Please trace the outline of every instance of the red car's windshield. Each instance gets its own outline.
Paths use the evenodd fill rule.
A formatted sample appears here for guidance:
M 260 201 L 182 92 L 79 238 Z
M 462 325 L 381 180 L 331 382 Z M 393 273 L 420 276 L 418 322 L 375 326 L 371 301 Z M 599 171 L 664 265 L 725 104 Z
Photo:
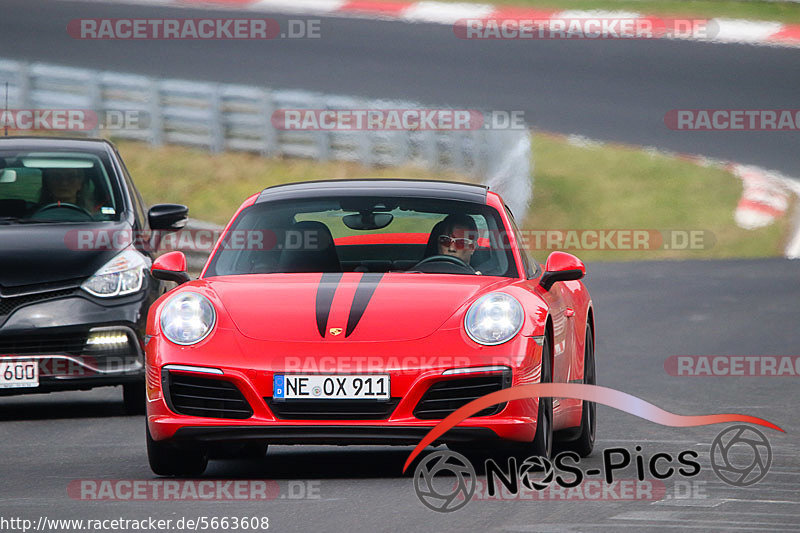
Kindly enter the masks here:
M 271 202 L 256 204 L 242 211 L 223 240 L 208 268 L 206 276 L 259 273 L 332 272 L 376 272 L 409 271 L 425 273 L 467 274 L 516 277 L 517 271 L 502 221 L 497 211 L 488 206 L 447 200 L 361 197 L 357 198 Z

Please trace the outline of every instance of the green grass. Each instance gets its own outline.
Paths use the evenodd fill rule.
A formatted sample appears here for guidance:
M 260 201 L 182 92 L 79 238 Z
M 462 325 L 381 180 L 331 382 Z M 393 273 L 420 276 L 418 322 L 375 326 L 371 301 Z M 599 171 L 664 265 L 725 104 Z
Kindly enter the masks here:
M 800 5 L 796 4 L 755 0 L 726 1 L 721 0 L 552 0 L 451 0 L 457 2 L 487 3 L 525 7 L 546 10 L 566 10 L 570 9 L 591 10 L 614 10 L 633 11 L 646 14 L 670 16 L 688 16 L 708 18 L 719 17 L 774 21 L 786 23 L 800 23 Z
M 699 167 L 691 163 L 662 156 L 652 156 L 640 150 L 615 147 L 580 148 L 544 134 L 535 134 L 533 138 L 535 170 L 534 200 L 521 225 L 527 229 L 587 229 L 704 230 L 713 233 L 716 242 L 710 249 L 677 251 L 672 250 L 623 251 L 569 250 L 587 261 L 779 256 L 788 234 L 788 216 L 763 229 L 748 231 L 736 226 L 733 216 L 742 188 L 740 180 L 723 170 Z M 147 203 L 174 202 L 189 205 L 191 217 L 224 225 L 245 198 L 271 185 L 301 180 L 368 177 L 392 177 L 460 179 L 454 174 L 433 174 L 416 168 L 370 169 L 354 164 L 266 158 L 242 153 L 211 154 L 195 149 L 176 147 L 155 148 L 136 142 L 117 142 L 118 147 Z M 538 261 L 545 261 L 547 249 L 532 251 Z
M 575 147 L 560 139 L 537 133 L 533 138 L 535 168 L 534 199 L 522 226 L 532 229 L 574 229 L 701 230 L 712 233 L 715 241 L 710 248 L 699 250 L 666 250 L 628 251 L 575 250 L 576 254 L 587 260 L 613 260 L 754 257 L 779 256 L 789 231 L 788 216 L 771 225 L 757 230 L 745 230 L 736 225 L 733 217 L 742 189 L 741 181 L 722 169 L 700 167 L 689 162 L 659 155 L 651 155 L 640 150 L 615 147 Z M 535 257 L 542 261 L 549 251 L 533 251 Z

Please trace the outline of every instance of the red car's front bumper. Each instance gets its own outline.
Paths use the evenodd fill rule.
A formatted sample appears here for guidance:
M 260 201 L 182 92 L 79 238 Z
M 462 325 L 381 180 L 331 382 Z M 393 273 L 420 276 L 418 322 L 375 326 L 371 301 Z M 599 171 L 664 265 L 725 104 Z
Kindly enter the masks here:
M 479 346 L 465 341 L 462 330 L 437 331 L 435 346 L 431 338 L 389 343 L 269 343 L 245 338 L 234 330 L 217 329 L 212 336 L 193 347 L 179 347 L 159 337 L 153 337 L 147 347 L 148 426 L 154 440 L 209 442 L 254 440 L 292 444 L 415 444 L 440 420 L 419 418 L 413 413 L 430 387 L 439 382 L 507 376 L 502 387 L 539 382 L 541 347 L 530 337 L 520 336 L 501 346 Z M 304 418 L 295 413 L 288 417 L 269 408 L 273 394 L 273 376 L 277 373 L 321 373 L 328 374 L 385 373 L 390 375 L 391 403 L 385 412 L 356 420 L 351 416 L 317 414 Z M 238 419 L 179 414 L 169 400 L 169 380 L 176 376 L 190 376 L 227 382 L 236 387 L 253 412 L 251 416 Z M 533 441 L 539 402 L 535 398 L 510 402 L 494 415 L 470 417 L 445 435 L 443 442 L 501 439 L 520 441 Z M 444 375 L 446 369 L 504 365 L 508 370 L 500 371 Z M 211 374 L 182 370 L 164 370 L 165 365 L 186 365 L 215 369 L 223 373 Z

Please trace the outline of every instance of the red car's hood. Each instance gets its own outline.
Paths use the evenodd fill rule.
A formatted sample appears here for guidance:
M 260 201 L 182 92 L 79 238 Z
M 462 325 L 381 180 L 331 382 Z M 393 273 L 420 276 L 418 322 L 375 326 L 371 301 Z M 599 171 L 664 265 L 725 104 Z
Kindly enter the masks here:
M 233 322 L 243 335 L 258 340 L 311 342 L 323 339 L 357 341 L 393 341 L 418 339 L 433 333 L 465 303 L 477 295 L 512 282 L 510 278 L 455 275 L 391 273 L 378 274 L 345 273 L 341 274 L 281 274 L 214 277 L 205 280 L 219 297 Z

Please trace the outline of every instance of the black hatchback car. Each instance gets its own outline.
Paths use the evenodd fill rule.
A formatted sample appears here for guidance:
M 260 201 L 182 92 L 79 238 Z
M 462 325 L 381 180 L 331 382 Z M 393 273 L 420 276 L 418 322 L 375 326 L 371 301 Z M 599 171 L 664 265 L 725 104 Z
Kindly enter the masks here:
M 143 413 L 145 397 L 143 356 L 145 322 L 149 305 L 164 292 L 161 283 L 150 276 L 149 268 L 152 262 L 153 239 L 142 237 L 179 229 L 187 222 L 188 208 L 177 204 L 160 204 L 147 211 L 116 148 L 109 141 L 101 140 L 8 137 L 0 139 L 0 395 L 87 389 L 99 386 L 122 385 L 125 408 L 130 413 Z

